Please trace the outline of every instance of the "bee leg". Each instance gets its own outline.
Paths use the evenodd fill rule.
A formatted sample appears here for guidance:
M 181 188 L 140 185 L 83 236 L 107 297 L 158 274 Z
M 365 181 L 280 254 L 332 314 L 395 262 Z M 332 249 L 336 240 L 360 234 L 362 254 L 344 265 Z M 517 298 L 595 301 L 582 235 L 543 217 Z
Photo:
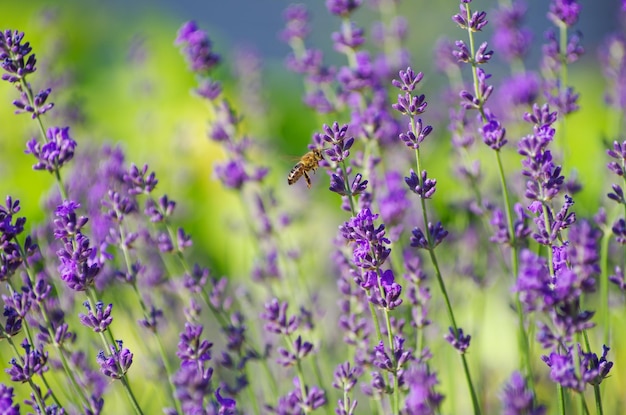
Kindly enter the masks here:
M 307 187 L 310 188 L 311 188 L 311 181 L 309 176 L 307 172 L 305 170 L 304 175 L 304 177 L 307 184 Z

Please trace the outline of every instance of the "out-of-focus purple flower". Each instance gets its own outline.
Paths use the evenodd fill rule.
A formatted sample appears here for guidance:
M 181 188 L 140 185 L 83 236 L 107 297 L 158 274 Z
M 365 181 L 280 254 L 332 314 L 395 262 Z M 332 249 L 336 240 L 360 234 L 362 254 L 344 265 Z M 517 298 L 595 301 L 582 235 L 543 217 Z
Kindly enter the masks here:
M 197 95 L 206 99 L 213 101 L 219 97 L 222 92 L 222 87 L 220 82 L 209 80 L 202 80 L 199 86 L 194 90 Z
M 412 247 L 416 247 L 422 249 L 428 249 L 434 248 L 442 242 L 448 234 L 448 231 L 444 229 L 442 223 L 438 222 L 434 225 L 431 223 L 428 224 L 428 230 L 430 237 L 432 248 L 430 245 L 427 238 L 424 234 L 421 229 L 417 227 L 413 229 L 412 234 L 410 241 Z
M 332 33 L 331 37 L 333 41 L 334 48 L 337 52 L 348 54 L 355 50 L 365 43 L 365 31 L 352 21 L 342 25 L 339 32 Z M 352 76 L 353 78 L 362 80 L 359 82 L 352 82 L 348 83 L 339 81 L 345 85 L 352 85 L 348 90 L 358 90 L 365 86 L 371 85 L 371 76 L 373 71 L 370 65 L 370 57 L 368 52 L 362 51 L 356 53 L 357 67 Z M 359 58 L 358 55 L 361 55 L 361 63 L 358 62 Z M 348 69 L 348 67 L 344 67 L 341 69 Z
M 0 382 L 0 412 L 4 415 L 20 415 L 20 408 L 19 404 L 14 404 L 13 400 L 14 396 L 14 392 L 12 387 L 9 387 Z
M 439 412 L 440 406 L 444 396 L 434 390 L 438 382 L 436 373 L 431 372 L 429 366 L 423 363 L 412 363 L 405 373 L 404 378 L 405 383 L 408 388 L 408 393 L 406 397 L 404 410 L 407 415 L 433 415 Z
M 155 333 L 157 332 L 159 321 L 162 320 L 164 314 L 162 309 L 156 308 L 153 303 L 148 310 L 144 314 L 144 318 L 138 320 L 138 324 L 143 327 Z
M 501 113 L 514 112 L 516 108 L 522 107 L 525 110 L 535 104 L 539 97 L 541 92 L 540 78 L 537 74 L 531 71 L 520 74 L 515 74 L 510 77 L 503 80 L 496 92 L 496 97 L 498 101 L 503 107 Z
M 277 350 L 278 354 L 280 355 L 277 360 L 278 363 L 285 367 L 293 366 L 297 364 L 313 350 L 313 344 L 307 341 L 304 341 L 301 336 L 298 336 L 294 342 L 291 348 L 294 352 L 291 352 L 284 348 L 280 347 Z
M 103 310 L 103 303 L 100 301 L 95 304 L 95 314 L 89 302 L 82 303 L 89 310 L 87 315 L 80 313 L 79 318 L 82 324 L 93 329 L 96 332 L 104 332 L 112 322 L 113 318 L 111 315 L 112 304 L 108 304 L 107 308 Z
M 363 371 L 361 367 L 357 366 L 351 367 L 350 362 L 345 362 L 339 365 L 338 365 L 334 373 L 334 379 L 332 384 L 334 388 L 338 389 L 345 392 L 349 392 L 356 385 L 358 378 L 362 375 Z
M 211 383 L 213 372 L 212 368 L 205 369 L 199 368 L 197 362 L 182 363 L 179 369 L 173 377 L 173 382 L 176 388 L 176 394 L 182 405 L 183 413 L 201 413 L 205 411 L 204 399 L 212 392 Z
M 579 15 L 581 11 L 581 7 L 576 0 L 552 0 L 547 17 L 556 25 L 559 26 L 563 24 L 567 26 L 573 26 L 578 20 Z
M 444 336 L 445 340 L 449 343 L 463 355 L 470 346 L 471 335 L 464 335 L 463 328 L 457 328 L 456 332 L 452 327 L 449 327 L 449 332 Z
M 58 127 L 52 127 L 47 130 L 47 141 L 42 145 L 35 139 L 30 140 L 27 144 L 26 154 L 33 154 L 38 161 L 33 167 L 34 170 L 46 170 L 50 172 L 54 172 L 61 168 L 64 164 L 72 160 L 77 143 L 69 136 L 69 127 L 60 128 Z
M 626 105 L 626 40 L 623 35 L 619 34 L 608 37 L 600 48 L 598 55 L 601 69 L 607 81 L 607 86 L 605 89 L 605 102 L 611 107 L 617 109 L 623 109 Z
M 236 410 L 236 403 L 235 399 L 222 397 L 220 393 L 221 388 L 217 387 L 215 394 L 217 402 L 220 407 L 219 408 L 218 415 L 234 415 Z
M 176 41 L 176 45 L 183 45 L 182 50 L 183 54 L 185 55 L 191 70 L 198 73 L 203 74 L 209 71 L 219 63 L 220 59 L 219 55 L 215 54 L 212 49 L 212 44 L 206 32 L 198 28 L 194 21 L 188 21 L 179 29 Z
M 361 0 L 326 0 L 326 6 L 329 12 L 334 15 L 342 17 L 346 17 L 350 15 L 356 9 L 361 5 Z
M 498 53 L 502 55 L 506 61 L 511 62 L 516 59 L 520 59 L 524 58 L 530 48 L 532 37 L 532 32 L 527 28 L 521 27 L 522 21 L 527 9 L 526 1 L 518 0 L 509 5 L 500 5 L 493 15 L 492 23 L 496 26 L 493 33 L 492 40 Z
M 249 177 L 245 170 L 243 161 L 239 160 L 232 160 L 224 163 L 216 164 L 214 170 L 217 177 L 226 187 L 237 190 L 241 189 L 244 183 L 249 180 Z
M 5 304 L 4 307 L 3 316 L 7 319 L 4 328 L 0 323 L 0 339 L 9 338 L 16 335 L 21 331 L 22 325 L 22 318 L 14 307 L 10 307 Z
M 14 382 L 30 382 L 35 375 L 40 375 L 48 370 L 47 362 L 48 360 L 48 354 L 46 351 L 45 353 L 38 349 L 34 349 L 27 339 L 24 339 L 21 345 L 25 352 L 25 353 L 19 360 L 14 358 L 9 362 L 11 367 L 5 370 Z
M 283 17 L 286 22 L 286 26 L 280 35 L 281 38 L 284 42 L 289 43 L 297 39 L 303 39 L 307 37 L 310 31 L 310 27 L 308 26 L 310 17 L 306 6 L 302 4 L 292 4 L 287 7 L 283 13 Z
M 194 363 L 203 362 L 211 360 L 211 349 L 214 344 L 201 337 L 204 327 L 198 324 L 194 324 L 187 322 L 185 325 L 185 331 L 180 334 L 180 340 L 178 344 L 178 348 L 177 355 L 183 363 Z
M 617 285 L 622 292 L 626 291 L 626 281 L 624 273 L 620 267 L 616 266 L 614 270 L 614 274 L 609 275 L 609 280 L 613 283 Z
M 494 234 L 490 239 L 492 242 L 504 244 L 511 244 L 513 241 L 510 236 L 504 213 L 499 209 L 495 209 L 491 220 L 490 221 L 494 228 Z M 515 241 L 521 245 L 521 241 L 527 238 L 532 232 L 527 223 L 529 218 L 521 204 L 517 203 L 514 207 L 514 210 L 516 217 L 513 224 Z
M 626 220 L 622 218 L 619 218 L 613 225 L 611 229 L 614 235 L 617 242 L 623 245 L 626 245 Z
M 626 141 L 622 142 L 614 141 L 613 144 L 613 149 L 607 150 L 607 154 L 617 161 L 611 161 L 607 166 L 610 171 L 614 173 L 618 176 L 623 177 L 624 175 L 624 170 L 626 167 Z M 623 192 L 622 194 L 622 200 L 623 198 Z
M 146 164 L 140 169 L 133 163 L 127 172 L 123 173 L 123 182 L 129 186 L 128 192 L 130 195 L 147 194 L 152 192 L 158 183 L 155 172 L 147 174 L 149 166 Z
M 97 356 L 97 361 L 101 371 L 104 375 L 113 379 L 120 379 L 125 376 L 126 373 L 132 364 L 133 356 L 129 349 L 123 347 L 122 342 L 118 340 L 117 343 L 117 347 L 111 345 L 110 347 L 111 353 L 107 356 L 104 351 L 100 351 Z
M 542 405 L 538 405 L 532 390 L 529 390 L 525 380 L 519 372 L 514 372 L 509 381 L 504 387 L 501 395 L 502 407 L 502 415 L 544 415 L 547 409 Z
M 167 195 L 163 195 L 156 203 L 153 199 L 147 199 L 144 210 L 145 215 L 149 217 L 150 221 L 154 223 L 162 222 L 166 218 L 170 217 L 173 213 L 176 206 L 176 202 L 169 199 Z
M 578 101 L 579 97 L 579 94 L 574 92 L 573 88 L 567 87 L 556 95 L 552 95 L 548 97 L 548 102 L 552 105 L 556 106 L 562 114 L 566 115 L 576 111 L 579 109 Z
M 385 173 L 383 190 L 384 194 L 379 194 L 378 201 L 381 219 L 390 229 L 390 233 L 394 234 L 390 239 L 395 240 L 397 235 L 402 231 L 401 223 L 407 210 L 410 206 L 410 202 L 408 198 L 406 189 L 402 183 L 402 176 L 397 170 L 391 170 Z
M 270 302 L 265 304 L 265 311 L 259 316 L 267 321 L 265 327 L 268 331 L 279 334 L 289 335 L 297 329 L 299 325 L 298 319 L 295 315 L 288 317 L 287 312 L 288 302 L 279 303 L 279 301 L 274 298 Z
M 621 186 L 613 183 L 612 188 L 613 191 L 607 194 L 607 197 L 611 200 L 615 201 L 616 203 L 626 205 L 626 199 L 624 195 L 624 192 Z
M 454 45 L 446 36 L 438 39 L 434 47 L 434 63 L 437 70 L 450 75 L 458 71 L 459 69 L 458 58 L 457 60 L 454 54 Z

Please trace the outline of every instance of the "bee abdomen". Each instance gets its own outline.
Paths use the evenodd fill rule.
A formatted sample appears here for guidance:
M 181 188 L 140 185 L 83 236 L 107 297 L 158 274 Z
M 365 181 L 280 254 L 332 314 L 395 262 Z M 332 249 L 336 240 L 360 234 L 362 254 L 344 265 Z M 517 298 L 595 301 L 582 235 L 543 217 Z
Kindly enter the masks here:
M 298 162 L 292 169 L 288 176 L 288 184 L 291 185 L 298 181 L 298 180 L 302 175 L 303 170 L 302 169 L 302 163 Z

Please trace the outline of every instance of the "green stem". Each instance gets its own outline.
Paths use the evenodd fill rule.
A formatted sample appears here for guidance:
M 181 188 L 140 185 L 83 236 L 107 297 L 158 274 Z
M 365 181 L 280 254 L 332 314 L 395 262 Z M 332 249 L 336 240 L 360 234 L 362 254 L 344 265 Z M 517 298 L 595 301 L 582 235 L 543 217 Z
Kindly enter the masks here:
M 565 399 L 564 388 L 559 384 L 557 384 L 558 402 L 559 413 L 562 415 L 566 415 L 565 408 Z
M 600 385 L 595 384 L 593 387 L 594 391 L 594 395 L 596 406 L 596 414 L 599 415 L 603 415 L 602 400 L 600 390 Z
M 451 304 L 434 250 L 434 242 L 428 228 L 428 216 L 424 197 L 420 197 L 421 208 L 425 230 L 425 234 L 428 242 L 428 250 L 431 261 L 434 268 L 436 277 L 440 290 L 445 302 L 449 320 L 454 332 L 455 337 L 458 336 L 458 329 Z M 480 406 L 474 386 L 471 377 L 465 355 L 461 353 L 462 362 L 466 379 L 470 392 L 474 414 L 477 415 L 481 414 Z M 415 150 L 417 174 L 421 186 L 423 187 L 419 149 Z M 411 120 L 412 126 L 415 123 Z
M 519 269 L 518 246 L 515 233 L 512 210 L 512 203 L 508 189 L 502 161 L 500 151 L 495 151 L 496 160 L 497 164 L 507 220 L 508 232 L 510 237 L 511 251 L 511 267 L 513 280 L 517 281 L 519 273 Z M 529 339 L 525 328 L 523 308 L 519 297 L 519 293 L 515 293 L 515 302 L 518 324 L 518 340 L 522 353 L 522 367 L 524 367 L 526 372 L 526 379 L 530 390 L 534 392 L 534 380 L 531 361 Z
M 609 264 L 608 259 L 609 244 L 611 235 L 610 229 L 603 229 L 603 234 L 601 242 L 600 257 L 600 265 L 601 269 L 600 280 L 600 327 L 602 327 L 604 344 L 609 344 L 609 340 L 611 333 L 608 304 L 609 300 L 608 268 Z

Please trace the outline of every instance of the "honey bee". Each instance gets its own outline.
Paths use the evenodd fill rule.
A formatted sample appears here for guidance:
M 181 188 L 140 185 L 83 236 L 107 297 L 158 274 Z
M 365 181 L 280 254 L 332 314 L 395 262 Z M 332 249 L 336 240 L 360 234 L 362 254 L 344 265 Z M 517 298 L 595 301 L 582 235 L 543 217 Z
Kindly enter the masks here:
M 288 184 L 291 185 L 297 182 L 300 178 L 300 177 L 304 176 L 308 188 L 312 187 L 311 186 L 311 181 L 308 172 L 312 170 L 314 173 L 318 167 L 318 163 L 323 160 L 322 151 L 321 149 L 315 149 L 308 152 L 302 156 L 300 160 L 292 169 L 288 176 Z

